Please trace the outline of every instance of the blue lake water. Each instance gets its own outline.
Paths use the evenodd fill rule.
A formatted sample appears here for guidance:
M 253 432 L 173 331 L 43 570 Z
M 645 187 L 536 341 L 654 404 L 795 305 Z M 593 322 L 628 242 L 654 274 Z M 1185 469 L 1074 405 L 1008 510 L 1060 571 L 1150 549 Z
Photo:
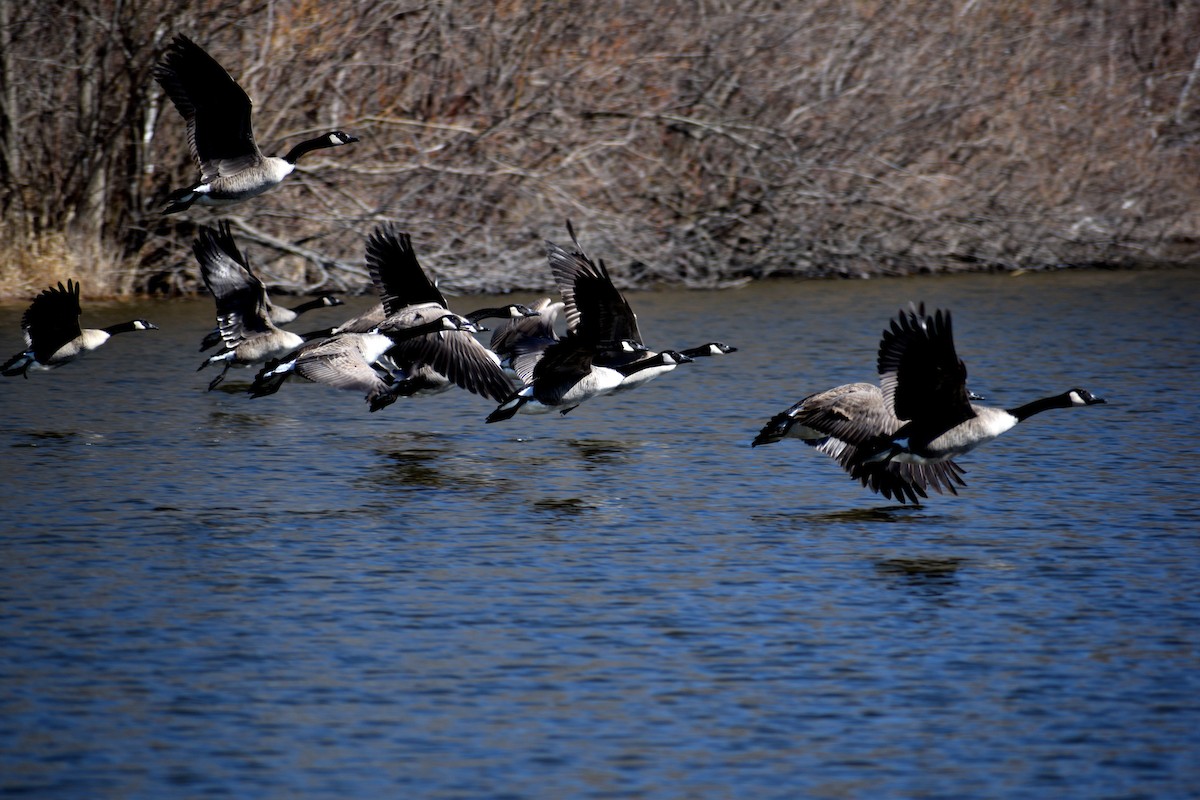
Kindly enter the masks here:
M 85 325 L 146 316 L 162 330 L 118 337 L 90 357 L 52 373 L 0 382 L 0 481 L 6 498 L 0 580 L 0 793 L 45 798 L 275 797 L 522 798 L 1198 797 L 1200 789 L 1200 504 L 1194 488 L 1200 355 L 1200 271 L 1088 272 L 837 282 L 772 282 L 726 292 L 630 292 L 648 343 L 679 348 L 719 339 L 739 347 L 737 354 L 698 361 L 626 395 L 595 400 L 570 413 L 482 424 L 493 403 L 461 392 L 399 403 L 372 415 L 357 395 L 299 382 L 258 400 L 236 391 L 253 373 L 230 372 L 228 391 L 208 392 L 196 345 L 214 321 L 211 301 L 84 303 Z M 865 491 L 827 458 L 794 440 L 752 449 L 748 444 L 765 420 L 806 394 L 852 380 L 873 380 L 879 331 L 911 299 L 950 309 L 972 388 L 1002 407 L 1083 385 L 1110 404 L 1044 413 L 963 459 L 968 487 L 906 508 Z M 0 307 L 1 356 L 19 348 L 21 303 Z M 300 330 L 334 323 L 369 299 L 304 317 Z M 458 311 L 488 304 L 484 298 L 454 298 Z

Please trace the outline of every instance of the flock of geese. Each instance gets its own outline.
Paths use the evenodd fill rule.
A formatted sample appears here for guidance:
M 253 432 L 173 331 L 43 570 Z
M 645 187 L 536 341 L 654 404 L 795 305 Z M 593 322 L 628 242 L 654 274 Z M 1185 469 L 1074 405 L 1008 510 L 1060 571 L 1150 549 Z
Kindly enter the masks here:
M 374 412 L 402 398 L 431 395 L 458 387 L 498 403 L 486 422 L 504 421 L 518 414 L 567 413 L 590 399 L 631 390 L 698 358 L 732 353 L 737 349 L 716 341 L 684 350 L 651 350 L 642 339 L 634 312 L 601 261 L 587 256 L 568 221 L 571 248 L 547 241 L 547 258 L 561 300 L 542 299 L 531 307 L 515 304 L 457 314 L 419 263 L 409 235 L 385 223 L 367 237 L 366 259 L 379 304 L 337 326 L 300 335 L 282 327 L 309 310 L 343 304 L 328 294 L 290 309 L 273 304 L 225 222 L 201 227 L 192 249 L 216 304 L 216 326 L 199 349 L 220 348 L 199 365 L 222 367 L 208 388 L 218 387 L 231 367 L 261 366 L 248 390 L 254 398 L 276 393 L 290 376 L 362 394 Z M 1009 410 L 980 405 L 966 384 L 966 367 L 956 354 L 949 311 L 926 312 L 923 304 L 901 311 L 882 334 L 877 357 L 878 384 L 855 382 L 810 395 L 768 421 L 751 444 L 757 446 L 795 437 L 829 456 L 866 488 L 902 502 L 919 503 L 930 491 L 954 493 L 966 483 L 956 459 L 1041 411 L 1106 402 L 1078 387 Z M 250 98 L 220 64 L 184 35 L 176 35 L 153 73 L 185 121 L 189 148 L 202 176 L 197 183 L 172 193 L 164 213 L 182 212 L 194 204 L 219 206 L 243 201 L 279 185 L 306 152 L 359 141 L 340 130 L 298 144 L 282 157 L 264 157 L 253 137 Z M 38 294 L 21 319 L 26 346 L 0 368 L 6 377 L 57 368 L 104 344 L 113 334 L 158 329 L 144 318 L 99 329 L 81 329 L 80 284 L 70 279 Z M 500 319 L 486 347 L 477 337 L 484 319 Z

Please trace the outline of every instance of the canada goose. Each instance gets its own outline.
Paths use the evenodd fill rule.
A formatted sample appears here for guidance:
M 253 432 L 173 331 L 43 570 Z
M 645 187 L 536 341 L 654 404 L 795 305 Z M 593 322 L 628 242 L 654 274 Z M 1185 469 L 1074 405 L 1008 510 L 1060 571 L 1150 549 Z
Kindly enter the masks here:
M 868 383 L 851 383 L 810 395 L 770 419 L 751 443 L 755 446 L 777 442 L 786 437 L 797 438 L 834 459 L 864 486 L 886 497 L 919 504 L 919 498 L 927 497 L 926 488 L 958 494 L 954 484 L 966 485 L 962 478 L 963 470 L 953 461 L 947 460 L 934 464 L 919 464 L 894 461 L 865 464 L 857 464 L 858 448 L 850 443 L 893 433 L 904 424 L 892 411 L 879 387 Z
M 164 214 L 179 212 L 198 202 L 204 205 L 221 205 L 239 202 L 267 191 L 277 185 L 293 171 L 299 158 L 311 151 L 357 142 L 358 138 L 338 130 L 298 143 L 282 157 L 266 157 L 261 152 L 252 132 L 250 98 L 222 66 L 206 52 L 183 34 L 174 37 L 163 58 L 153 69 L 153 75 L 168 95 L 186 123 L 189 151 L 201 170 L 200 182 L 173 192 Z
M 537 414 L 557 410 L 564 415 L 585 401 L 613 392 L 640 373 L 667 371 L 692 359 L 675 351 L 665 350 L 635 361 L 602 365 L 595 362 L 596 352 L 608 352 L 609 342 L 600 345 L 586 334 L 572 333 L 544 350 L 534 365 L 524 387 L 513 394 L 485 419 L 489 423 L 509 419 L 519 412 Z
M 202 276 L 216 302 L 218 326 L 224 343 L 222 351 L 204 360 L 198 369 L 213 364 L 224 364 L 223 370 L 208 386 L 211 391 L 222 382 L 230 366 L 246 366 L 282 356 L 302 345 L 308 337 L 278 328 L 269 318 L 268 302 L 261 283 L 250 272 L 246 258 L 238 248 L 226 223 L 221 223 L 216 230 L 202 225 L 192 249 L 201 267 Z
M 692 359 L 675 351 L 648 353 L 642 343 L 634 314 L 602 265 L 592 265 L 589 259 L 583 267 L 572 270 L 570 286 L 563 294 L 563 305 L 568 314 L 568 333 L 560 340 L 553 329 L 554 306 L 549 305 L 537 321 L 515 323 L 527 329 L 511 343 L 503 343 L 506 353 L 511 349 L 511 364 L 525 385 L 502 403 L 487 419 L 488 423 L 509 419 L 517 413 L 545 413 L 553 409 L 565 414 L 587 400 L 639 384 Z M 563 250 L 552 243 L 547 243 L 550 259 Z
M 499 359 L 470 334 L 463 330 L 432 333 L 398 342 L 388 355 L 399 371 L 394 392 L 402 397 L 445 391 L 452 385 L 499 402 L 511 395 L 512 386 L 499 365 Z M 378 332 L 386 333 L 419 325 L 449 313 L 445 299 L 417 260 L 409 235 L 395 230 L 392 225 L 378 226 L 368 239 L 366 260 L 374 283 L 381 296 L 386 317 L 378 325 Z
M 634 312 L 626 299 L 613 283 L 603 261 L 593 261 L 583 250 L 579 243 L 570 220 L 566 224 L 575 249 L 570 251 L 552 242 L 547 242 L 547 255 L 551 270 L 562 296 L 568 332 L 575 331 L 581 319 L 579 286 L 595 294 L 593 307 L 601 313 L 602 338 L 609 343 L 632 342 L 642 347 L 632 350 L 614 349 L 601 344 L 595 358 L 596 363 L 607 366 L 630 363 L 653 356 L 653 351 L 645 349 Z M 736 348 L 714 342 L 680 352 L 686 359 L 631 372 L 615 391 L 628 391 L 672 370 L 677 364 L 690 362 L 697 356 L 709 356 L 734 352 Z M 578 282 L 582 276 L 588 280 Z
M 4 376 L 22 375 L 27 378 L 29 369 L 47 370 L 59 367 L 104 344 L 112 335 L 131 331 L 156 330 L 157 326 L 143 319 L 134 320 L 98 329 L 81 329 L 80 284 L 69 279 L 65 287 L 60 281 L 57 287 L 48 288 L 37 295 L 22 316 L 21 326 L 27 347 L 9 359 L 0 369 Z
M 302 314 L 320 308 L 334 307 L 343 305 L 344 301 L 332 294 L 323 294 L 313 299 L 291 307 L 287 307 L 275 304 L 267 297 L 268 319 L 277 326 L 284 325 L 292 322 Z M 205 336 L 199 349 L 202 352 L 221 343 L 222 339 L 219 328 L 215 328 Z M 254 281 L 262 282 L 256 277 L 249 273 Z M 264 296 L 267 291 L 263 285 Z
M 927 316 L 923 305 L 900 313 L 883 334 L 878 356 L 881 391 L 897 418 L 906 421 L 896 430 L 853 442 L 857 448 L 852 466 L 894 462 L 924 465 L 937 464 L 966 453 L 990 441 L 1033 415 L 1054 408 L 1083 407 L 1107 402 L 1078 387 L 1010 409 L 1001 409 L 972 403 L 966 385 L 967 370 L 954 348 L 950 311 L 938 310 Z
M 398 395 L 392 391 L 394 384 L 389 375 L 376 368 L 376 363 L 399 341 L 441 331 L 474 331 L 476 326 L 458 315 L 446 314 L 422 325 L 380 333 L 340 333 L 325 339 L 308 342 L 284 358 L 271 362 L 258 373 L 250 390 L 251 396 L 258 397 L 275 393 L 290 374 L 295 374 L 310 381 L 348 390 L 365 392 L 371 411 L 376 411 L 394 402 Z

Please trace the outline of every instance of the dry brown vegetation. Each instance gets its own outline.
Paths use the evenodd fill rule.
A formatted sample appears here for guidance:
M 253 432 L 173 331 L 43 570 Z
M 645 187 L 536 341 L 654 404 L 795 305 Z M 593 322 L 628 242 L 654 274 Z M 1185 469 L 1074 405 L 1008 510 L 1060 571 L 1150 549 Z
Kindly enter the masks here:
M 192 291 L 198 284 L 189 246 L 197 224 L 216 219 L 210 210 L 160 217 L 167 193 L 194 180 L 180 120 L 149 74 L 172 34 L 185 31 L 223 63 L 256 100 L 255 129 L 265 151 L 280 152 L 299 138 L 339 126 L 361 137 L 360 144 L 314 154 L 282 188 L 225 213 L 261 271 L 280 287 L 296 291 L 362 288 L 363 237 L 380 221 L 392 220 L 412 232 L 424 261 L 452 290 L 477 291 L 549 286 L 540 240 L 565 238 L 563 218 L 573 218 L 584 242 L 626 285 L 664 282 L 706 286 L 772 275 L 839 275 L 1192 260 L 1200 225 L 1195 202 L 1200 136 L 1200 5 L 1142 0 L 1044 3 L 997 0 L 818 0 L 802 3 L 671 0 L 593 4 L 531 0 L 450 0 L 441 3 L 200 0 L 162 5 L 80 0 L 0 5 L 0 294 L 25 295 L 65 274 L 84 277 L 91 291 Z

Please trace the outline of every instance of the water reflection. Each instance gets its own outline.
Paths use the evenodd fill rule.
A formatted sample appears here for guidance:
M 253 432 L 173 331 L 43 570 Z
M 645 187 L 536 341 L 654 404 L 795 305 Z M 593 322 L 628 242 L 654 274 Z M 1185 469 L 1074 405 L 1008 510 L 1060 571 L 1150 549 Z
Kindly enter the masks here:
M 434 450 L 404 450 L 402 451 L 380 451 L 380 456 L 387 462 L 379 467 L 380 473 L 375 479 L 395 484 L 408 484 L 424 486 L 430 488 L 442 488 L 447 482 L 447 478 L 440 469 L 438 461 L 444 456 L 444 451 Z
M 924 557 L 922 558 L 889 558 L 878 561 L 875 565 L 876 570 L 880 575 L 890 579 L 898 578 L 906 585 L 916 587 L 945 587 L 958 585 L 957 572 L 964 562 L 963 558 L 947 557 Z
M 566 445 L 585 462 L 590 465 L 599 466 L 625 463 L 631 460 L 644 444 L 640 441 L 631 441 L 612 439 L 598 439 L 594 438 L 584 439 L 575 438 L 566 440 Z
M 853 509 L 761 513 L 752 515 L 751 520 L 759 524 L 792 527 L 832 525 L 892 524 L 919 522 L 941 526 L 954 517 L 943 513 L 931 511 L 925 506 L 896 505 Z
M 16 448 L 32 448 L 76 444 L 81 443 L 85 445 L 97 443 L 104 439 L 103 435 L 93 432 L 62 429 L 53 430 L 19 431 L 13 431 L 10 446 Z
M 567 518 L 574 517 L 598 510 L 599 506 L 594 502 L 577 497 L 565 497 L 563 498 L 545 498 L 534 501 L 532 505 L 538 511 L 547 512 L 550 516 Z

